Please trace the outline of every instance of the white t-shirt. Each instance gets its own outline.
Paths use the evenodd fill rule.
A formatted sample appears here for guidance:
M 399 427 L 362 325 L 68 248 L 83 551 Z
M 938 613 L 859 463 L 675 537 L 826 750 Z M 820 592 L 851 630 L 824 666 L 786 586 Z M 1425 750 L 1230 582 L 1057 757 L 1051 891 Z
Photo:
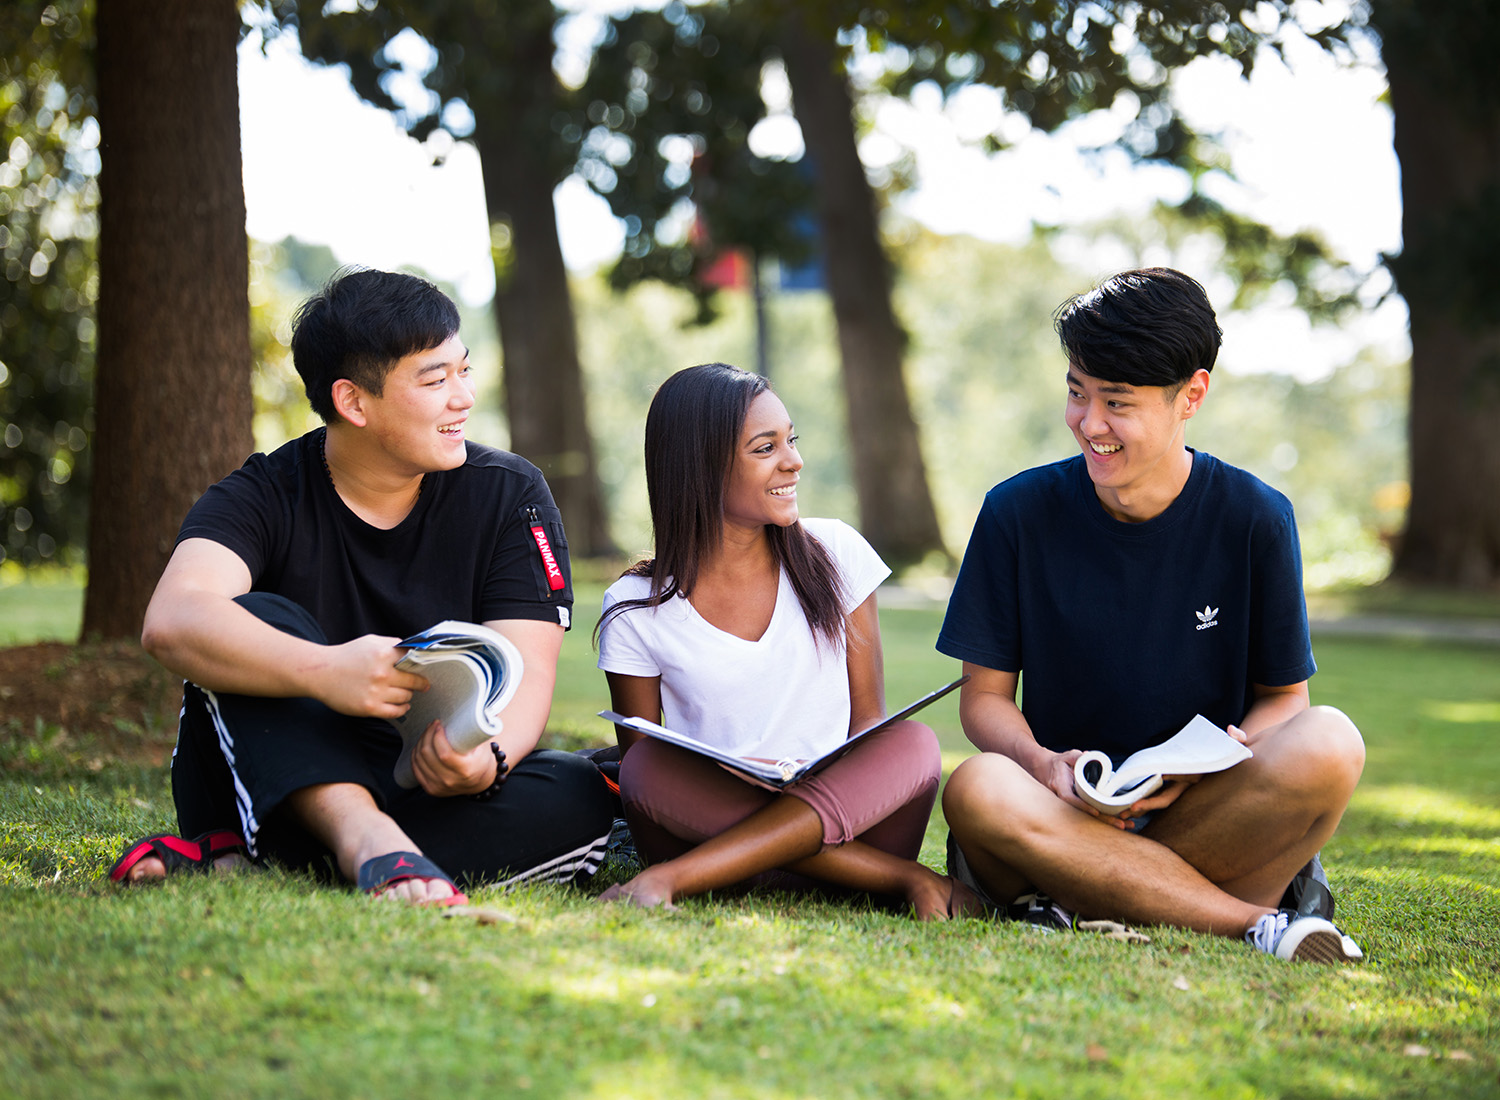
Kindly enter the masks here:
M 601 633 L 598 667 L 608 672 L 644 677 L 660 676 L 664 725 L 740 756 L 804 759 L 823 755 L 848 738 L 851 709 L 846 654 L 842 639 L 836 648 L 815 638 L 784 568 L 772 618 L 762 638 L 752 642 L 718 629 L 701 617 L 688 599 L 674 598 L 654 608 L 634 608 L 611 618 Z M 841 520 L 808 518 L 802 525 L 824 545 L 843 576 L 846 615 L 859 606 L 891 572 L 861 535 Z M 649 596 L 650 578 L 627 576 L 615 582 L 604 595 L 604 611 L 618 602 Z

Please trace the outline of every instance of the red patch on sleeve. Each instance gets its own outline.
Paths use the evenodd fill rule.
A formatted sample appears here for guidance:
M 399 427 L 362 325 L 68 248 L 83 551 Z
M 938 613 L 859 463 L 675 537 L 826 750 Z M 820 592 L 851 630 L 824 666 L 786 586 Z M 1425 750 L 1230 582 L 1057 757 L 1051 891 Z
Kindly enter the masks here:
M 537 546 L 547 577 L 550 591 L 558 591 L 563 589 L 566 583 L 551 547 L 550 541 L 541 525 L 533 524 L 530 529 Z

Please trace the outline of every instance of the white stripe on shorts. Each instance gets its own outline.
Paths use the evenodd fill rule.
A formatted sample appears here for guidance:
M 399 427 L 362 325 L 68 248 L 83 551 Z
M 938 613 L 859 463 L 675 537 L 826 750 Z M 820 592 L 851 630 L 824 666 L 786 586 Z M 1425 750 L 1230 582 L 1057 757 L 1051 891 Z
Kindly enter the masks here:
M 255 816 L 252 801 L 235 768 L 236 756 L 232 738 L 221 715 L 217 698 L 213 692 L 199 687 L 207 702 L 207 709 L 216 732 L 220 748 L 232 775 L 236 796 L 237 809 L 242 825 L 242 832 L 251 860 L 258 858 L 257 837 L 260 826 Z

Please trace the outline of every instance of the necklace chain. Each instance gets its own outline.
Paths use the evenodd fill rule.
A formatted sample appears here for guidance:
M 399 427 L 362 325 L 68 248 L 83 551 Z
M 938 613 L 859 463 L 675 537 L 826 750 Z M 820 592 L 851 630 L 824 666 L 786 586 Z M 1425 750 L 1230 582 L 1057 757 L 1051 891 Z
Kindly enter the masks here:
M 320 455 L 322 464 L 331 486 L 336 487 L 336 483 L 327 459 L 326 449 L 327 439 L 327 429 L 326 427 L 321 430 L 320 441 Z

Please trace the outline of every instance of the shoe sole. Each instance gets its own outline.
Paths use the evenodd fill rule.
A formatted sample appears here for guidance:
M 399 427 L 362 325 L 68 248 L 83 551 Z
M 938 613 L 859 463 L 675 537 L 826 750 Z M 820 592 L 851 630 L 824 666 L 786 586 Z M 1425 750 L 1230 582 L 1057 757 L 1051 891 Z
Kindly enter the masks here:
M 1333 964 L 1357 961 L 1363 955 L 1351 953 L 1346 947 L 1345 937 L 1335 929 L 1319 929 L 1308 932 L 1296 945 L 1289 956 L 1294 961 Z

